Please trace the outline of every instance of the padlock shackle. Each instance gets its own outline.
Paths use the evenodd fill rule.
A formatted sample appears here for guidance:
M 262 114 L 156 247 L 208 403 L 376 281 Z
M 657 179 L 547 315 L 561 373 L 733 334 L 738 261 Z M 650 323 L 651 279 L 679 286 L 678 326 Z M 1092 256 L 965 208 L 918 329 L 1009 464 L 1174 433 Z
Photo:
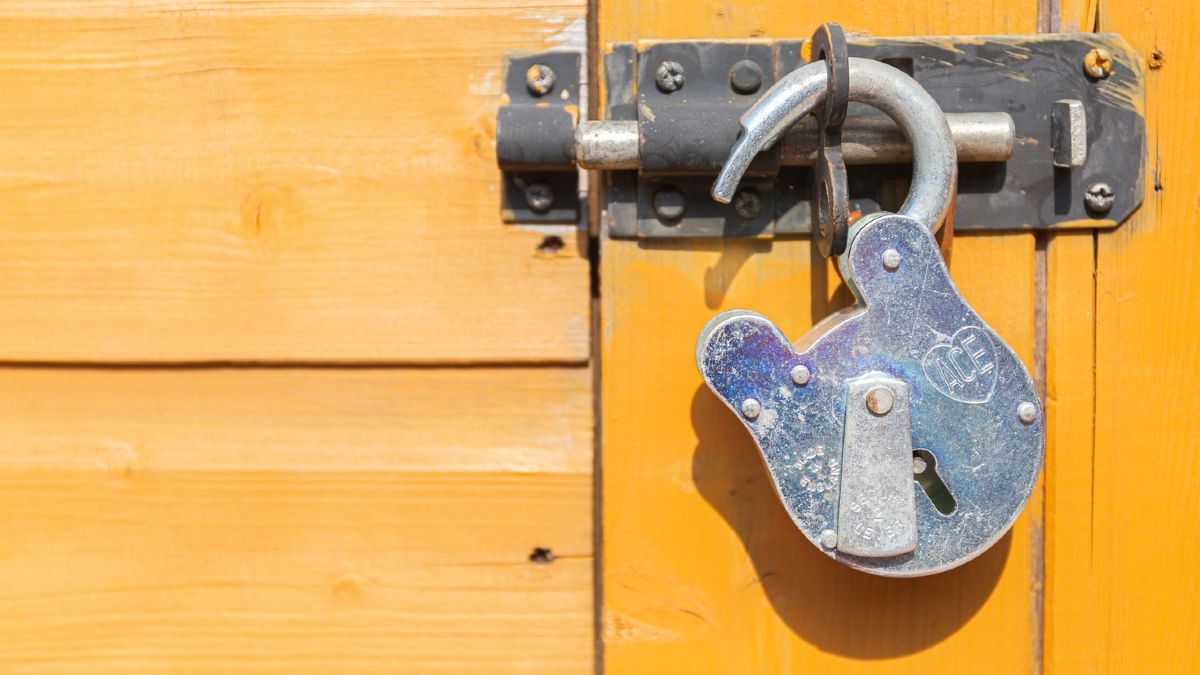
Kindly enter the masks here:
M 849 100 L 870 105 L 885 113 L 900 127 L 913 149 L 913 175 L 909 193 L 898 213 L 913 218 L 935 231 L 941 226 L 956 190 L 958 172 L 956 149 L 945 115 L 936 102 L 915 80 L 902 71 L 879 61 L 851 57 L 849 61 Z M 818 107 L 825 98 L 827 72 L 824 63 L 812 63 L 799 68 L 784 76 L 741 116 L 742 130 L 712 188 L 712 196 L 718 202 L 729 203 L 751 162 L 759 152 L 773 145 L 789 127 Z

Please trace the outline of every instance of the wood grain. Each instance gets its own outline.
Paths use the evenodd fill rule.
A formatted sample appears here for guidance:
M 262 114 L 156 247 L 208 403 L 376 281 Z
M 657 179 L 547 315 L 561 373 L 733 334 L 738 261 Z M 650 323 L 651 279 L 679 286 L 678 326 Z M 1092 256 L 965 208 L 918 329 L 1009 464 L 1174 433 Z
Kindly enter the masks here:
M 164 370 L 0 368 L 0 669 L 6 672 L 229 672 L 592 673 L 591 377 L 586 369 L 174 369 Z M 553 551 L 552 563 L 533 562 L 530 553 L 539 546 Z
M 1200 428 L 1200 398 L 1191 395 L 1200 362 L 1200 276 L 1196 186 L 1199 169 L 1194 157 L 1199 131 L 1192 104 L 1195 93 L 1193 64 L 1200 58 L 1200 6 L 1184 0 L 1144 3 L 1121 0 L 1114 2 L 1076 2 L 1063 6 L 1063 26 L 1118 32 L 1140 52 L 1146 69 L 1147 165 L 1145 203 L 1131 220 L 1115 230 L 1097 234 L 1095 252 L 1095 430 L 1091 446 L 1092 500 L 1076 499 L 1056 507 L 1056 517 L 1079 523 L 1090 517 L 1089 540 L 1074 532 L 1070 566 L 1060 566 L 1050 581 L 1064 590 L 1053 595 L 1063 617 L 1052 629 L 1062 637 L 1047 655 L 1047 671 L 1063 673 L 1197 672 L 1200 667 L 1200 586 L 1195 573 L 1200 543 L 1193 534 L 1200 519 L 1200 457 L 1196 451 Z M 1079 438 L 1079 456 L 1088 450 L 1086 436 Z M 1074 341 L 1060 344 L 1062 350 L 1076 350 Z
M 424 2 L 113 2 L 0 2 L 0 88 L 6 93 L 0 115 L 0 315 L 12 329 L 0 332 L 0 361 L 127 362 L 241 361 L 418 362 L 584 362 L 589 354 L 589 287 L 586 240 L 569 227 L 538 233 L 500 223 L 493 144 L 502 52 L 584 45 L 583 0 Z M 565 246 L 553 254 L 540 246 L 548 233 L 562 237 Z
M 826 290 L 812 288 L 808 242 L 776 242 L 768 251 L 747 243 L 721 245 L 720 250 L 642 248 L 615 243 L 606 249 L 604 306 L 603 411 L 604 643 L 607 672 L 955 672 L 953 667 L 971 661 L 987 672 L 1025 672 L 1038 668 L 1041 489 L 1009 535 L 977 561 L 941 576 L 913 580 L 882 579 L 855 572 L 828 560 L 799 534 L 776 497 L 753 443 L 740 424 L 705 387 L 695 369 L 692 346 L 703 323 L 720 308 L 747 307 L 778 319 L 786 335 L 798 337 L 834 303 L 822 303 Z M 1029 364 L 1033 350 L 1033 236 L 1025 235 L 959 237 L 955 242 L 953 274 L 969 300 Z
M 1106 528 L 1102 512 L 1096 511 L 1093 465 L 1095 422 L 1095 233 L 1087 232 L 1051 234 L 1047 247 L 1047 390 L 1046 529 L 1045 550 L 1046 566 L 1044 672 L 1051 673 L 1094 672 L 1113 635 L 1094 620 L 1104 599 L 1097 591 L 1100 581 L 1092 561 L 1097 533 Z

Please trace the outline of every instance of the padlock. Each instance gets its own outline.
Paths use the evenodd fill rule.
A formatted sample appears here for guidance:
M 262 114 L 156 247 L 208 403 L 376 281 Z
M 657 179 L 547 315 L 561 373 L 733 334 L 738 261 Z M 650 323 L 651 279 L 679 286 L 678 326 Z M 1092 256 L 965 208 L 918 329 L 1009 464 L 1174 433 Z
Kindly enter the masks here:
M 823 320 L 793 346 L 769 319 L 749 311 L 724 311 L 705 326 L 697 344 L 697 363 L 706 382 L 743 422 L 759 447 L 778 494 L 795 524 L 819 550 L 848 566 L 874 574 L 901 577 L 927 575 L 951 569 L 980 555 L 1008 531 L 1030 497 L 1044 458 L 1044 414 L 1034 383 L 1017 355 L 967 304 L 953 283 L 934 237 L 954 195 L 957 173 L 955 151 L 944 115 L 930 96 L 906 74 L 881 62 L 850 58 L 849 99 L 872 105 L 892 117 L 910 139 L 914 158 L 912 189 L 899 212 L 864 216 L 850 227 L 847 248 L 837 261 L 857 304 Z M 713 189 L 715 199 L 728 201 L 752 158 L 823 100 L 826 68 L 812 63 L 784 77 L 742 117 L 743 131 Z

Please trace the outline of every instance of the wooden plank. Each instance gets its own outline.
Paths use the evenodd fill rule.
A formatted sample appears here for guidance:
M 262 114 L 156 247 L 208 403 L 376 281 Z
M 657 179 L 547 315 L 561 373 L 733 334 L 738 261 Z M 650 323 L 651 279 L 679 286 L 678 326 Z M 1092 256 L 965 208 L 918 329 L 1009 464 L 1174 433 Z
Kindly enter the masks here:
M 604 665 L 609 673 L 856 672 L 916 673 L 961 672 L 967 663 L 994 672 L 1032 672 L 1040 666 L 1041 489 L 1010 534 L 981 558 L 948 574 L 913 580 L 883 579 L 857 573 L 828 560 L 799 534 L 774 494 L 757 452 L 743 428 L 706 389 L 694 365 L 694 344 L 702 325 L 721 309 L 748 308 L 772 317 L 792 339 L 850 299 L 830 265 L 815 258 L 808 241 L 671 243 L 652 247 L 605 239 L 601 259 L 603 610 Z M 966 2 L 950 6 L 876 1 L 816 5 L 776 2 L 698 7 L 692 3 L 601 0 L 598 10 L 600 43 L 647 38 L 805 38 L 820 21 L 838 21 L 849 31 L 886 35 L 1033 32 L 1036 27 L 1036 2 Z M 1034 356 L 1034 236 L 1027 234 L 958 237 L 954 243 L 952 272 L 968 299 L 1030 365 Z
M 952 672 L 963 663 L 986 663 L 997 672 L 1033 671 L 1037 665 L 1037 598 L 1041 509 L 1039 492 L 1009 535 L 981 558 L 958 570 L 925 579 L 899 580 L 870 577 L 827 560 L 796 530 L 774 493 L 754 445 L 742 427 L 706 389 L 695 369 L 692 347 L 701 326 L 718 309 L 747 306 L 779 320 L 784 333 L 797 337 L 828 310 L 825 289 L 813 287 L 808 242 L 776 242 L 770 247 L 746 243 L 682 250 L 606 244 L 603 301 L 603 518 L 603 632 L 607 672 Z M 969 300 L 1029 364 L 1033 353 L 1033 236 L 1023 235 L 959 237 L 955 242 L 952 271 Z
M 1092 583 L 1055 596 L 1065 616 L 1053 630 L 1065 636 L 1046 664 L 1054 672 L 1195 672 L 1200 669 L 1200 587 L 1194 574 L 1200 543 L 1192 533 L 1200 517 L 1200 461 L 1195 450 L 1200 432 L 1200 399 L 1190 395 L 1200 363 L 1200 269 L 1194 254 L 1200 249 L 1195 188 L 1200 171 L 1194 158 L 1198 127 L 1194 114 L 1195 80 L 1190 64 L 1200 57 L 1200 6 L 1187 1 L 1144 3 L 1121 0 L 1106 3 L 1076 2 L 1063 6 L 1064 27 L 1119 32 L 1141 54 L 1146 72 L 1146 102 L 1148 150 L 1145 203 L 1132 219 L 1114 231 L 1099 233 L 1096 244 L 1095 337 L 1095 417 L 1091 541 L 1074 554 L 1075 565 L 1057 570 L 1055 580 L 1085 577 Z
M 585 369 L 338 370 L 206 369 L 142 370 L 0 368 L 0 590 L 0 670 L 7 672 L 232 672 L 591 673 L 593 666 L 591 418 L 591 374 Z M 553 563 L 530 560 L 538 546 L 553 551 Z
M 0 2 L 0 87 L 6 94 L 0 117 L 0 316 L 11 329 L 0 333 L 0 361 L 94 361 L 585 362 L 589 352 L 589 280 L 585 241 L 570 226 L 552 231 L 566 244 L 556 253 L 541 245 L 546 234 L 501 224 L 493 144 L 502 52 L 584 45 L 584 0 L 421 2 L 129 2 L 106 1 L 50 3 Z
M 1097 531 L 1106 528 L 1094 509 L 1093 475 L 1095 382 L 1095 235 L 1089 231 L 1051 234 L 1047 247 L 1047 385 L 1046 536 L 1045 553 L 1046 563 L 1044 672 L 1051 673 L 1094 672 L 1114 636 L 1093 621 L 1103 599 L 1097 592 L 1098 579 L 1091 561 Z

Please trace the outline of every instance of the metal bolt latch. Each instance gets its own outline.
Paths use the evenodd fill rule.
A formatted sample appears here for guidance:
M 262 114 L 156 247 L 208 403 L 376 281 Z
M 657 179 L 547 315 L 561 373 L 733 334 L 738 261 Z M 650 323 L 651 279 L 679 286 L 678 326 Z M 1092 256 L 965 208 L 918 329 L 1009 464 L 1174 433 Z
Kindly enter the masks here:
M 845 90 L 871 76 L 861 64 L 912 63 L 911 71 L 943 110 L 957 165 L 970 164 L 970 189 L 958 190 L 953 203 L 958 230 L 1044 230 L 1081 225 L 1111 229 L 1127 219 L 1144 198 L 1146 144 L 1143 58 L 1118 36 L 1106 34 L 949 37 L 934 42 L 913 38 L 841 37 L 831 25 L 817 31 L 806 49 L 804 39 L 724 41 L 690 39 L 611 43 L 594 69 L 575 51 L 507 54 L 502 78 L 503 94 L 495 128 L 495 156 L 502 173 L 501 216 L 506 223 L 579 223 L 584 213 L 577 186 L 580 169 L 609 171 L 598 193 L 605 237 L 646 239 L 751 237 L 767 239 L 814 236 L 819 249 L 836 255 L 853 220 L 889 204 L 896 180 L 891 164 L 911 165 L 926 128 L 900 126 L 891 116 L 868 113 L 863 106 L 844 107 L 817 102 L 827 121 L 792 110 L 752 157 L 747 184 L 757 197 L 719 186 L 720 205 L 703 196 L 733 150 L 740 124 L 756 102 L 770 97 L 784 111 L 783 88 L 795 99 L 828 89 Z M 584 116 L 587 71 L 601 76 L 603 95 L 595 120 Z M 549 210 L 534 210 L 525 194 L 527 184 L 544 181 L 557 193 Z M 669 183 L 688 203 L 654 204 L 656 190 Z M 1097 181 L 1105 181 L 1114 195 L 1084 195 Z M 802 60 L 825 54 L 828 67 L 810 69 Z M 822 187 L 796 186 L 797 179 L 819 175 Z M 918 191 L 904 210 L 932 202 Z M 855 189 L 849 191 L 841 165 L 849 166 Z M 1147 54 L 1149 68 L 1162 62 L 1161 55 Z M 858 72 L 845 87 L 843 73 Z M 789 167 L 819 167 L 811 173 Z

